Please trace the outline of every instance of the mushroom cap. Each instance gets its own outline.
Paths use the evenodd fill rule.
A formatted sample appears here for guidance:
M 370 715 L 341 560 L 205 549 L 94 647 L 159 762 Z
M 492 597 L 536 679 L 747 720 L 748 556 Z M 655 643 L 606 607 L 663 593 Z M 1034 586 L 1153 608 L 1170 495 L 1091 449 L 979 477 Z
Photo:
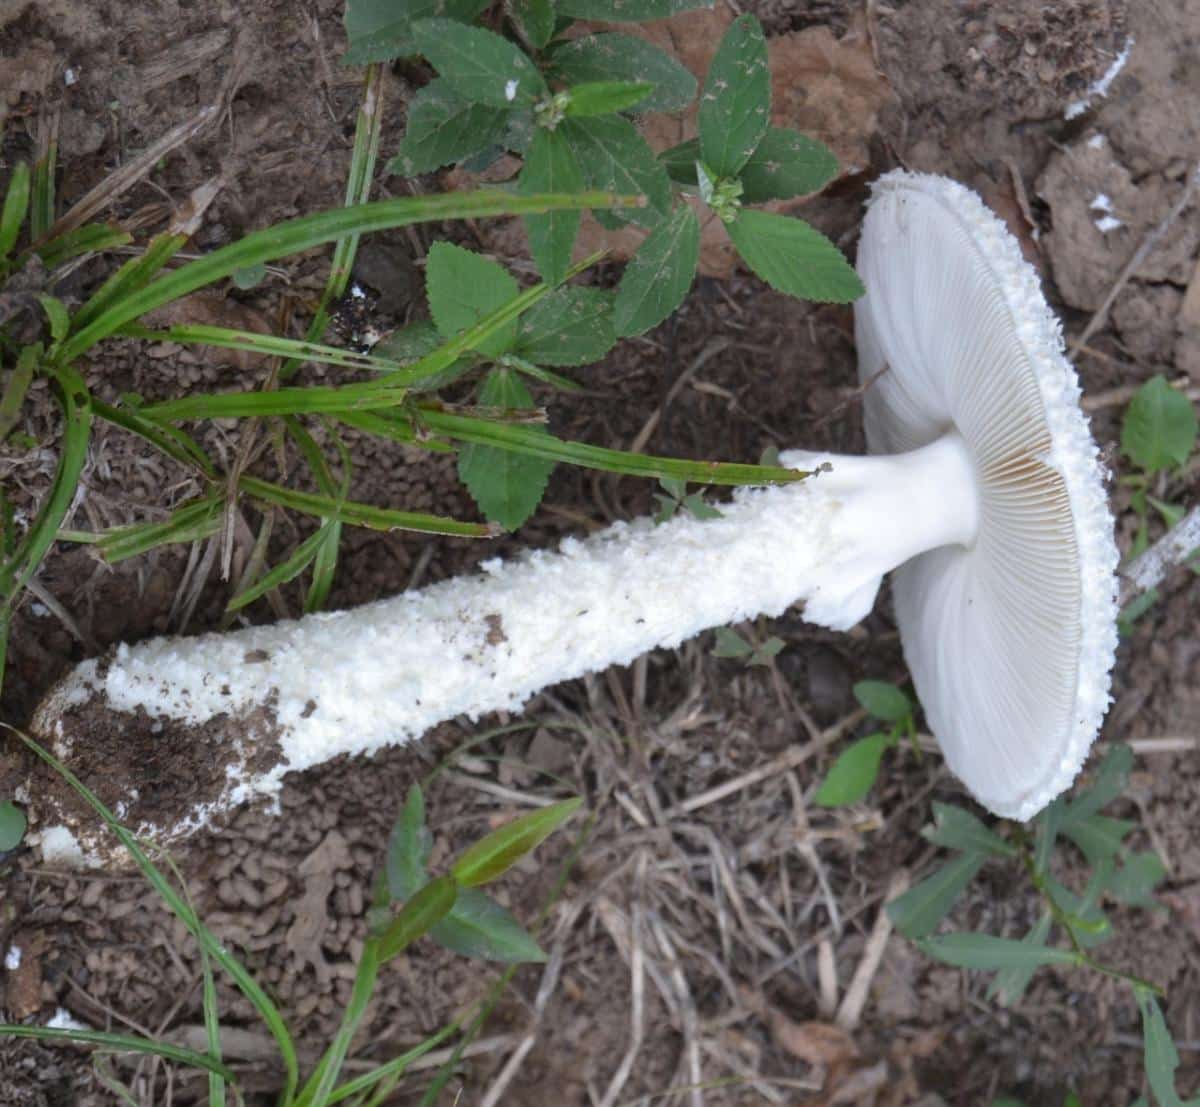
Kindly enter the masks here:
M 1045 302 L 1036 271 L 1024 259 L 1017 241 L 974 192 L 946 178 L 893 171 L 876 182 L 859 245 L 858 270 L 868 292 L 856 305 L 856 336 L 862 382 L 888 368 L 865 394 L 865 430 L 871 453 L 898 453 L 926 445 L 955 427 L 971 455 L 978 478 L 979 526 L 973 545 L 937 548 L 907 561 L 893 576 L 894 601 L 905 657 L 929 722 L 949 765 L 981 803 L 999 815 L 1027 820 L 1069 786 L 1086 757 L 1109 703 L 1109 681 L 1117 641 L 1116 550 L 1099 454 L 1081 410 L 1078 378 L 1064 355 L 1060 323 Z

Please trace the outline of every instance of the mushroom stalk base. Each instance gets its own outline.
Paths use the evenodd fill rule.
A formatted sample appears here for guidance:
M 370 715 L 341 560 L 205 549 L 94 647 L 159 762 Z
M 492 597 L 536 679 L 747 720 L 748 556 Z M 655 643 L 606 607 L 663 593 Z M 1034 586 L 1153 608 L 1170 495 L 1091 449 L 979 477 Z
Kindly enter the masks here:
M 211 815 L 255 796 L 277 794 L 283 776 L 347 753 L 365 753 L 412 740 L 445 719 L 520 708 L 531 695 L 554 683 L 635 659 L 653 648 L 674 647 L 702 630 L 784 610 L 802 600 L 806 619 L 843 630 L 868 613 L 884 572 L 927 548 L 973 541 L 976 514 L 972 465 L 955 434 L 922 449 L 891 458 L 786 453 L 783 465 L 822 471 L 792 486 L 739 491 L 716 519 L 698 521 L 683 511 L 660 526 L 648 520 L 617 524 L 584 540 L 566 539 L 557 551 L 533 551 L 511 561 L 484 561 L 480 572 L 355 609 L 224 634 L 149 641 L 81 665 L 52 692 L 34 718 L 34 731 L 66 758 L 83 751 L 102 717 L 111 729 L 140 730 L 149 742 L 204 744 L 224 761 L 189 809 L 168 818 L 140 807 L 137 781 L 121 801 L 127 824 L 170 841 L 204 825 Z M 76 848 L 75 831 L 42 831 L 43 849 L 68 855 Z M 41 826 L 54 822 L 54 812 L 42 812 Z

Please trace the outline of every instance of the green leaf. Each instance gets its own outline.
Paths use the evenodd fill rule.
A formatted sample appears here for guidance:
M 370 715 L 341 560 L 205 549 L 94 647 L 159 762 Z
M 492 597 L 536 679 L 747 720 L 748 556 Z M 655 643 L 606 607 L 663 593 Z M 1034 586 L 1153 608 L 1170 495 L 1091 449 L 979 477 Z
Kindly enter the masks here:
M 1063 832 L 1081 849 L 1090 864 L 1094 866 L 1105 860 L 1114 858 L 1120 849 L 1123 838 L 1135 828 L 1136 824 L 1127 820 L 1115 819 L 1100 815 L 1092 815 L 1062 828 Z
M 759 203 L 777 199 L 785 199 L 817 192 L 836 175 L 838 168 L 837 157 L 823 144 L 792 129 L 770 127 L 738 176 L 743 186 L 742 201 L 748 203 Z
M 1122 451 L 1146 472 L 1152 474 L 1158 470 L 1185 463 L 1197 440 L 1197 415 L 1187 396 L 1172 388 L 1163 375 L 1157 375 L 1140 387 L 1126 410 L 1121 437 Z
M 51 337 L 54 342 L 61 342 L 68 332 L 70 325 L 70 319 L 66 308 L 62 301 L 53 296 L 43 293 L 38 293 L 37 298 L 47 316 Z
M 1149 851 L 1131 854 L 1115 872 L 1108 885 L 1108 891 L 1117 899 L 1124 903 L 1145 908 L 1152 908 L 1158 905 L 1153 895 L 1154 888 L 1167 876 L 1167 868 L 1156 853 Z
M 553 36 L 556 20 L 553 0 L 512 0 L 510 10 L 512 18 L 532 47 L 539 50 L 545 48 Z
M 533 513 L 541 499 L 555 462 L 484 445 L 465 445 L 459 453 L 458 474 L 486 518 L 510 530 L 518 528 Z M 479 398 L 482 404 L 508 408 L 533 408 L 533 400 L 517 373 L 510 369 L 500 368 L 492 371 L 485 379 Z M 546 434 L 545 428 L 532 428 Z
M 683 185 L 698 187 L 697 166 L 701 159 L 699 138 L 692 138 L 660 153 L 658 157 L 672 180 Z
M 408 177 L 437 170 L 443 166 L 461 161 L 482 150 L 501 143 L 505 134 L 510 114 L 507 109 L 467 101 L 457 96 L 447 78 L 439 77 L 419 91 L 409 105 L 405 134 L 395 155 L 386 164 L 386 171 Z
M 449 19 L 423 19 L 412 26 L 413 39 L 421 52 L 460 97 L 473 103 L 485 104 L 498 108 L 532 105 L 548 92 L 543 78 L 531 60 L 514 44 L 497 34 L 481 28 L 467 26 Z
M 989 999 L 995 998 L 1004 1006 L 1010 1006 L 1018 1002 L 1028 986 L 1036 970 L 1037 965 L 1023 965 L 1000 970 L 989 985 L 987 995 Z M 1043 947 L 1052 927 L 1052 915 L 1046 910 L 1022 941 L 1033 947 Z
M 373 354 L 403 363 L 410 363 L 418 361 L 438 348 L 442 341 L 436 325 L 429 321 L 421 320 L 396 331 L 384 338 L 373 347 Z
M 0 211 L 0 261 L 10 253 L 16 242 L 29 205 L 30 189 L 30 168 L 28 162 L 17 162 L 12 170 L 3 207 Z
M 1101 810 L 1125 791 L 1133 763 L 1133 752 L 1127 744 L 1117 744 L 1109 748 L 1092 784 L 1078 793 L 1070 803 L 1066 805 L 1061 814 L 1060 824 L 1063 828 L 1084 820 Z
M 629 337 L 644 333 L 665 320 L 682 303 L 693 283 L 699 257 L 700 227 L 694 211 L 688 204 L 681 204 L 671 216 L 652 231 L 624 270 L 618 288 L 614 311 L 615 326 L 622 336 Z
M 959 807 L 934 801 L 933 806 L 935 826 L 922 830 L 922 836 L 931 843 L 953 849 L 974 851 L 1012 857 L 1018 855 L 1018 850 L 988 828 L 974 815 Z
M 419 784 L 414 784 L 410 789 L 405 803 L 389 835 L 386 863 L 386 873 L 389 896 L 392 900 L 407 901 L 428 882 L 427 865 L 432 845 L 432 836 L 426 824 L 424 798 Z
M 498 263 L 451 243 L 435 242 L 429 251 L 426 272 L 426 287 L 431 315 L 443 338 L 450 339 L 508 303 L 520 293 L 514 278 Z M 514 319 L 479 345 L 480 352 L 495 357 L 512 348 L 517 334 L 517 320 Z
M 1033 859 L 1035 872 L 1040 875 L 1046 873 L 1060 827 L 1065 809 L 1065 802 L 1060 798 L 1055 800 L 1036 816 L 1035 846 Z
M 753 647 L 735 631 L 727 627 L 718 627 L 715 631 L 715 644 L 712 652 L 714 657 L 723 658 L 748 658 L 753 652 Z
M 1156 998 L 1147 988 L 1135 987 L 1134 991 L 1142 1018 L 1144 1046 L 1144 1066 L 1148 1082 L 1159 1107 L 1185 1107 L 1175 1088 L 1175 1072 L 1180 1062 L 1179 1054 Z
M 876 780 L 882 755 L 888 743 L 886 735 L 876 733 L 851 743 L 837 758 L 815 795 L 814 800 L 820 806 L 841 806 L 860 802 L 868 793 Z
M 604 32 L 580 37 L 556 46 L 549 56 L 554 75 L 569 85 L 614 79 L 645 82 L 653 86 L 653 91 L 637 105 L 637 112 L 673 112 L 687 107 L 696 96 L 697 82 L 691 72 L 668 53 L 641 38 L 619 32 Z
M 766 133 L 770 123 L 770 77 L 765 36 L 756 17 L 742 14 L 729 26 L 712 61 L 701 93 L 698 122 L 702 160 L 718 178 L 736 178 Z
M 445 875 L 430 882 L 414 894 L 385 929 L 379 941 L 379 962 L 383 963 L 401 952 L 414 941 L 425 934 L 449 913 L 455 903 L 458 892 L 458 883 L 452 875 Z
M 0 853 L 5 853 L 17 848 L 23 839 L 27 825 L 27 819 L 23 810 L 10 800 L 2 800 L 0 804 Z
M 1001 1097 L 990 1101 L 989 1107 L 1027 1107 L 1023 1101 L 1010 1097 Z
M 558 13 L 577 19 L 610 22 L 640 22 L 667 18 L 681 11 L 712 7 L 708 0 L 558 0 Z
M 938 960 L 959 967 L 984 970 L 1021 969 L 1035 968 L 1049 964 L 1073 964 L 1079 962 L 1079 955 L 1073 951 L 1035 945 L 1021 941 L 975 933 L 955 933 L 918 940 L 917 944 L 928 954 Z
M 522 194 L 551 192 L 568 193 L 582 190 L 583 174 L 572 150 L 560 130 L 537 127 L 520 175 L 519 190 Z M 580 211 L 562 211 L 525 216 L 524 220 L 529 239 L 531 253 L 545 282 L 552 285 L 561 283 L 570 265 L 572 252 L 582 215 Z
M 973 852 L 963 852 L 931 876 L 888 904 L 886 909 L 896 928 L 906 937 L 914 939 L 930 934 L 951 909 L 958 897 L 976 875 L 987 859 L 987 855 Z
M 1111 922 L 1097 905 L 1096 899 L 1111 878 L 1114 866 L 1113 860 L 1109 858 L 1099 863 L 1083 896 L 1078 895 L 1048 874 L 1044 879 L 1046 888 L 1055 903 L 1068 917 L 1077 939 L 1084 948 L 1094 948 L 1109 940 L 1113 933 Z
M 671 209 L 671 187 L 666 172 L 634 125 L 622 117 L 610 116 L 565 119 L 559 127 L 574 152 L 588 186 L 598 188 L 620 187 L 623 194 L 637 193 L 646 196 L 649 208 L 623 210 L 622 216 L 643 225 L 652 226 Z M 610 183 L 603 186 L 596 183 L 602 181 Z
M 624 112 L 645 100 L 653 89 L 653 85 L 647 82 L 612 80 L 604 80 L 580 83 L 569 88 L 569 98 L 565 111 L 566 116 L 584 117 Z
M 704 500 L 702 492 L 696 492 L 686 496 L 681 503 L 695 519 L 702 521 L 722 517 L 722 512 L 718 509 Z M 779 648 L 783 648 L 781 640 L 772 638 L 761 649 L 765 651 L 772 642 L 779 642 Z M 777 649 L 772 652 L 768 652 L 766 656 L 773 656 Z
M 460 892 L 453 908 L 430 932 L 430 936 L 446 948 L 465 956 L 506 963 L 545 962 L 546 955 L 510 912 L 476 888 L 465 888 Z
M 742 209 L 727 229 L 740 255 L 756 274 L 777 290 L 799 297 L 822 302 L 847 303 L 857 299 L 865 290 L 858 276 L 835 245 L 819 232 L 800 220 L 761 211 Z
M 245 268 L 236 270 L 231 276 L 232 283 L 239 289 L 248 290 L 259 285 L 265 278 L 267 272 L 265 263 L 259 262 Z
M 462 853 L 451 868 L 454 876 L 463 887 L 473 887 L 490 881 L 501 875 L 520 859 L 535 848 L 576 812 L 582 803 L 580 796 L 536 810 L 518 818 L 488 835 Z
M 599 360 L 615 345 L 616 335 L 613 325 L 613 303 L 611 294 L 601 288 L 571 286 L 560 289 L 549 295 L 527 312 L 521 321 L 515 351 L 535 364 L 564 367 L 584 365 Z
M 347 0 L 344 20 L 349 46 L 341 62 L 346 65 L 364 65 L 417 53 L 418 49 L 412 37 L 412 23 L 429 16 L 444 15 L 467 24 L 488 7 L 489 0 Z
M 889 722 L 900 722 L 912 715 L 913 705 L 910 699 L 901 689 L 887 682 L 872 680 L 864 680 L 856 683 L 853 687 L 853 693 L 858 702 L 872 717 Z

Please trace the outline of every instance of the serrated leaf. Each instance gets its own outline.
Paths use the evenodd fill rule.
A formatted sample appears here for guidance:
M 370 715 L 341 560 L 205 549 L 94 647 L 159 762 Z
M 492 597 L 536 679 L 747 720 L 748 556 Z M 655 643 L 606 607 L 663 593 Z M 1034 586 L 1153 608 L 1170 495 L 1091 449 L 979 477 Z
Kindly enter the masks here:
M 17 848 L 23 839 L 27 825 L 27 819 L 23 810 L 10 800 L 0 801 L 0 853 L 5 853 Z
M 652 231 L 624 270 L 618 288 L 614 309 L 614 320 L 617 331 L 626 337 L 642 334 L 665 320 L 682 303 L 693 283 L 699 257 L 700 229 L 694 210 L 682 203 L 671 216 Z
M 578 810 L 583 799 L 576 797 L 534 811 L 516 819 L 488 835 L 465 851 L 452 866 L 452 874 L 462 886 L 468 888 L 485 883 L 499 876 L 543 841 Z
M 882 734 L 873 734 L 852 743 L 838 756 L 814 797 L 814 802 L 821 806 L 840 806 L 860 802 L 869 792 L 877 777 L 882 754 L 887 745 L 887 737 Z
M 512 531 L 523 524 L 535 510 L 544 493 L 547 481 L 555 463 L 545 459 L 478 444 L 466 444 L 459 451 L 458 470 L 460 478 L 487 519 Z M 479 395 L 481 404 L 507 408 L 530 408 L 534 406 L 532 397 L 515 371 L 499 367 L 488 374 Z M 547 433 L 544 427 L 532 428 Z
M 1049 964 L 1075 964 L 1080 959 L 1074 951 L 1045 946 L 1036 946 L 1025 942 L 977 933 L 954 933 L 919 940 L 917 944 L 928 954 L 938 960 L 957 967 L 989 971 L 1007 969 L 1034 968 Z
M 532 105 L 548 91 L 541 75 L 534 64 L 516 45 L 499 35 L 479 27 L 469 27 L 449 19 L 425 19 L 413 24 L 413 39 L 419 50 L 460 97 L 468 101 L 500 108 Z
M 1095 866 L 1104 861 L 1114 858 L 1120 849 L 1123 838 L 1135 828 L 1136 824 L 1128 820 L 1115 819 L 1097 814 L 1075 822 L 1062 828 L 1062 832 L 1080 848 L 1091 865 Z
M 668 18 L 678 12 L 713 6 L 706 0 L 558 0 L 558 13 L 574 18 L 610 22 L 639 22 Z
M 754 648 L 735 631 L 727 627 L 718 627 L 715 631 L 715 644 L 712 652 L 715 657 L 732 659 L 749 657 L 752 653 Z
M 1197 418 L 1195 410 L 1187 396 L 1171 388 L 1164 376 L 1158 374 L 1140 387 L 1126 410 L 1121 437 L 1122 451 L 1149 474 L 1186 461 L 1195 445 L 1197 437 Z
M 510 10 L 512 18 L 532 47 L 540 50 L 549 43 L 554 33 L 556 20 L 554 3 L 550 0 L 511 0 Z
M 744 190 L 741 198 L 744 203 L 759 203 L 777 199 L 787 199 L 816 192 L 833 179 L 838 169 L 837 158 L 824 144 L 792 129 L 770 127 L 738 175 Z
M 641 38 L 619 32 L 606 32 L 581 37 L 555 47 L 549 58 L 554 72 L 565 84 L 576 85 L 586 82 L 617 79 L 649 82 L 654 90 L 636 106 L 636 112 L 672 112 L 685 108 L 696 97 L 697 83 L 692 73 L 665 51 Z
M 620 213 L 624 218 L 651 227 L 671 209 L 671 187 L 666 172 L 634 125 L 622 117 L 610 116 L 565 119 L 559 128 L 573 150 L 588 187 L 626 194 L 644 194 L 649 207 L 641 209 L 625 209 Z
M 445 947 L 461 955 L 506 963 L 545 962 L 546 955 L 510 912 L 477 888 L 465 888 L 460 892 L 452 909 L 430 932 L 431 937 Z
M 606 80 L 580 83 L 569 87 L 569 98 L 566 109 L 566 116 L 583 117 L 601 115 L 626 111 L 645 100 L 654 87 L 646 82 Z
M 1028 987 L 1036 969 L 1037 965 L 1023 965 L 1000 970 L 989 985 L 987 995 L 989 999 L 995 998 L 1004 1006 L 1010 1006 L 1017 1003 Z M 1046 911 L 1022 941 L 1034 947 L 1044 946 L 1052 925 L 1052 916 Z
M 857 701 L 872 717 L 889 722 L 899 722 L 910 716 L 913 710 L 913 705 L 910 699 L 901 689 L 890 683 L 876 680 L 863 680 L 854 684 L 853 693 Z
M 418 52 L 411 33 L 412 23 L 430 16 L 446 16 L 464 23 L 470 22 L 488 6 L 489 0 L 347 0 L 344 21 L 349 47 L 342 59 L 344 65 L 361 65 L 384 61 Z
M 1148 851 L 1130 854 L 1113 875 L 1108 884 L 1108 891 L 1118 900 L 1129 905 L 1150 908 L 1158 906 L 1153 894 L 1154 889 L 1167 875 L 1167 868 L 1156 853 Z
M 701 93 L 698 120 L 702 161 L 720 178 L 736 178 L 766 133 L 770 122 L 770 77 L 765 36 L 757 19 L 751 15 L 741 15 L 729 26 L 712 61 Z
M 428 931 L 447 915 L 453 906 L 458 894 L 458 885 L 453 876 L 446 875 L 429 882 L 409 899 L 399 913 L 386 927 L 380 939 L 379 954 L 380 963 L 386 962 Z
M 1059 821 L 1062 828 L 1083 820 L 1100 811 L 1125 791 L 1133 763 L 1133 752 L 1127 744 L 1118 744 L 1110 747 L 1096 774 L 1093 782 L 1063 807 Z
M 522 194 L 579 192 L 583 186 L 583 173 L 569 144 L 560 131 L 538 127 L 535 133 L 519 178 L 519 190 Z M 524 217 L 532 255 L 545 282 L 552 285 L 560 283 L 570 266 L 572 251 L 583 213 L 577 210 L 548 212 Z
M 404 363 L 415 362 L 431 353 L 442 344 L 442 338 L 434 324 L 426 320 L 421 320 L 395 331 L 373 346 L 372 353 L 376 355 Z
M 974 815 L 959 807 L 934 801 L 933 806 L 935 825 L 922 831 L 922 836 L 931 843 L 953 849 L 978 851 L 1000 856 L 1017 856 L 1018 850 L 988 828 Z
M 429 251 L 426 272 L 426 289 L 432 318 L 442 338 L 451 339 L 518 296 L 519 288 L 514 278 L 498 263 L 451 243 L 435 242 Z M 518 323 L 514 319 L 481 343 L 478 350 L 492 356 L 499 356 L 511 348 L 516 338 Z
M 458 96 L 445 78 L 437 78 L 418 92 L 410 103 L 405 134 L 396 153 L 386 166 L 387 172 L 408 176 L 430 172 L 450 164 L 459 162 L 483 150 L 499 145 L 504 140 L 510 113 L 506 109 L 466 101 Z
M 414 784 L 410 789 L 405 803 L 389 835 L 386 863 L 387 886 L 390 898 L 399 901 L 407 901 L 428 882 L 427 865 L 432 845 L 432 837 L 425 821 L 425 805 L 420 785 Z
M 848 303 L 862 295 L 865 290 L 858 276 L 835 245 L 819 232 L 801 220 L 755 210 L 742 209 L 727 229 L 740 255 L 756 274 L 777 290 L 799 297 L 821 302 Z
M 572 286 L 559 289 L 544 298 L 522 317 L 515 349 L 518 354 L 536 364 L 562 367 L 584 365 L 601 359 L 616 344 L 616 335 L 613 325 L 613 303 L 611 294 L 602 289 Z
M 914 939 L 930 934 L 952 908 L 958 897 L 977 874 L 987 859 L 987 855 L 973 852 L 964 852 L 949 862 L 935 873 L 887 905 L 886 909 L 897 930 L 906 937 Z

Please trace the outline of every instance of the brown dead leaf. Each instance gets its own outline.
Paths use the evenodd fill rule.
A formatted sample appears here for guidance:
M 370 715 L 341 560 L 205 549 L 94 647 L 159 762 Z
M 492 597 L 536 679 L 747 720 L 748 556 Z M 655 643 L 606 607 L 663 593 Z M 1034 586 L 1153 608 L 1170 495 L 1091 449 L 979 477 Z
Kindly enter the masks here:
M 773 1038 L 778 1045 L 791 1055 L 813 1066 L 830 1069 L 843 1064 L 858 1055 L 858 1050 L 849 1034 L 837 1026 L 817 1021 L 795 1022 L 772 1006 L 767 1009 L 768 1024 Z
M 148 326 L 165 328 L 177 325 L 212 325 L 265 334 L 273 333 L 271 324 L 262 313 L 215 290 L 202 290 L 186 296 L 146 315 L 143 320 Z M 243 372 L 256 368 L 265 361 L 266 355 L 207 347 L 200 347 L 206 360 L 213 364 L 231 365 Z
M 323 952 L 321 941 L 329 926 L 327 900 L 334 887 L 335 875 L 338 870 L 350 867 L 352 860 L 346 840 L 336 831 L 330 831 L 322 841 L 297 868 L 298 874 L 305 879 L 304 890 L 295 907 L 295 917 L 288 929 L 285 939 L 286 946 L 296 958 L 296 972 L 301 971 L 305 965 L 312 965 L 322 988 L 328 984 L 332 974 Z

